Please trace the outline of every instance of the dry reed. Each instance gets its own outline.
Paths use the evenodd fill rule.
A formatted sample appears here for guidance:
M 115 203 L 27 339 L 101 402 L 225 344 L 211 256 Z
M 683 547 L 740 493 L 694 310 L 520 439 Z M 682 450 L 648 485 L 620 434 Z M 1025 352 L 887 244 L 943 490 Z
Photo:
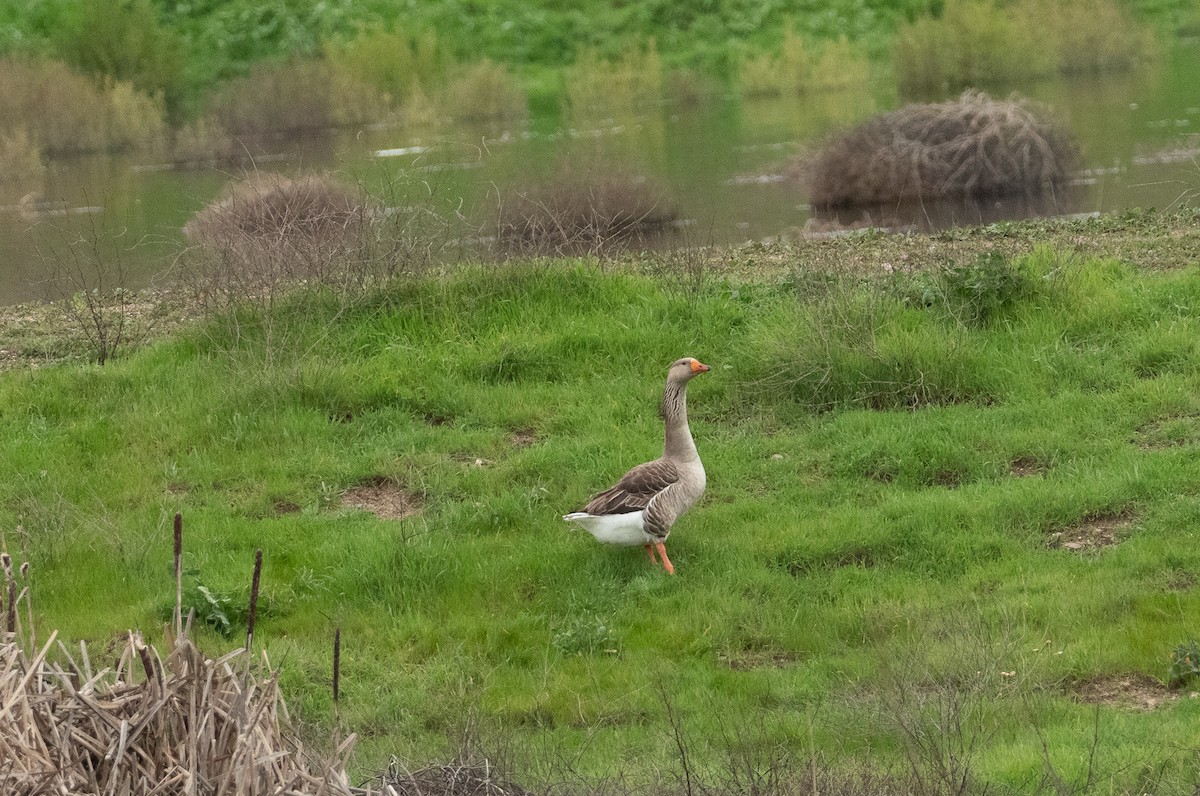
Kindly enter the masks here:
M 0 762 L 0 792 L 22 796 L 45 793 L 97 794 L 206 793 L 238 794 L 351 794 L 343 766 L 355 740 L 352 735 L 336 750 L 335 763 L 319 768 L 312 766 L 294 734 L 278 688 L 278 675 L 263 656 L 261 666 L 251 666 L 242 648 L 215 660 L 206 657 L 185 635 L 178 637 L 165 661 L 131 631 L 114 667 L 95 668 L 83 643 L 76 658 L 58 641 L 60 663 L 49 660 L 57 633 L 31 658 L 10 633 L 0 644 Z
M 1032 195 L 1064 184 L 1078 159 L 1078 147 L 1065 129 L 1038 115 L 1029 103 L 1020 100 L 996 101 L 982 93 L 968 91 L 955 101 L 933 104 L 915 104 L 878 115 L 832 140 L 814 160 L 810 193 L 813 204 L 822 207 L 967 196 Z
M 559 254 L 603 251 L 641 240 L 669 229 L 679 214 L 663 187 L 643 178 L 621 174 L 580 174 L 567 164 L 560 167 L 553 178 L 515 194 L 501 204 L 498 216 L 498 236 L 504 248 L 522 253 Z

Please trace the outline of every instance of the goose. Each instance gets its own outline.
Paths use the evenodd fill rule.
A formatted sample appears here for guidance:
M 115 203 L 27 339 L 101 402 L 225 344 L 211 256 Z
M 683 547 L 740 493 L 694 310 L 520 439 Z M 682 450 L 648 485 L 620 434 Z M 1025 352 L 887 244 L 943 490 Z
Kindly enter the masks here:
M 674 575 L 674 567 L 667 555 L 665 543 L 675 521 L 702 497 L 706 484 L 706 475 L 688 425 L 685 388 L 691 379 L 710 370 L 709 366 L 691 356 L 674 361 L 669 368 L 660 412 L 665 423 L 665 442 L 663 455 L 656 460 L 639 465 L 630 470 L 612 487 L 593 496 L 581 510 L 564 515 L 563 519 L 585 529 L 600 542 L 622 546 L 644 545 L 652 562 L 657 564 L 656 551 L 666 572 Z

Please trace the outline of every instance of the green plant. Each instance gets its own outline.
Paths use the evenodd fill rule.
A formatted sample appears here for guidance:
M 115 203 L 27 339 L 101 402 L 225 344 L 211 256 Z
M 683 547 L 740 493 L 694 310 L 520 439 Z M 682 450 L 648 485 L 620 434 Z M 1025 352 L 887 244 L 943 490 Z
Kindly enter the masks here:
M 1024 271 L 1011 260 L 994 251 L 980 253 L 974 261 L 964 264 L 953 263 L 932 271 L 920 271 L 915 273 L 893 272 L 891 286 L 897 290 L 907 304 L 940 310 L 959 323 L 981 325 L 989 322 L 1016 305 L 1033 291 L 1034 284 Z
M 1171 654 L 1171 664 L 1168 671 L 1168 685 L 1172 688 L 1179 688 L 1185 685 L 1200 674 L 1200 644 L 1194 638 L 1178 646 Z
M 63 28 L 59 50 L 64 60 L 87 74 L 129 84 L 144 94 L 162 97 L 168 117 L 174 123 L 182 122 L 187 53 L 184 42 L 176 31 L 161 23 L 158 10 L 152 0 L 81 0 L 77 15 Z
M 555 633 L 551 641 L 552 646 L 564 655 L 586 655 L 601 653 L 613 655 L 617 654 L 619 643 L 615 635 L 605 622 L 594 616 L 575 616 L 565 628 Z

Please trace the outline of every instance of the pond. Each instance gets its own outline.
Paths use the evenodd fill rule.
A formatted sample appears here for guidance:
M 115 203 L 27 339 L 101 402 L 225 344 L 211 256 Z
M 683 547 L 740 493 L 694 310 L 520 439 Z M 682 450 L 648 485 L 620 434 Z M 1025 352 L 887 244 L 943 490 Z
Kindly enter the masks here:
M 339 131 L 320 139 L 251 146 L 254 163 L 181 169 L 134 156 L 98 156 L 55 162 L 35 185 L 0 183 L 0 303 L 13 303 L 55 296 L 55 260 L 88 267 L 86 254 L 70 242 L 118 236 L 122 277 L 131 288 L 170 278 L 169 266 L 182 245 L 181 226 L 231 181 L 252 171 L 292 173 L 334 169 L 378 195 L 387 185 L 416 183 L 441 206 L 459 212 L 485 237 L 503 197 L 555 172 L 562 161 L 643 176 L 665 185 L 683 220 L 674 239 L 681 244 L 724 244 L 772 240 L 863 224 L 905 229 L 931 229 L 1027 216 L 1111 212 L 1131 207 L 1167 208 L 1194 199 L 1200 190 L 1200 41 L 1185 41 L 1153 67 L 1128 75 L 1067 79 L 990 89 L 994 97 L 1014 90 L 1050 106 L 1080 140 L 1084 162 L 1066 195 L 1035 201 L 995 201 L 899 208 L 883 213 L 847 212 L 835 220 L 815 218 L 801 186 L 787 167 L 796 154 L 813 151 L 828 133 L 900 104 L 894 92 L 878 87 L 790 99 L 757 100 L 717 99 L 687 107 L 665 106 L 625 118 L 586 122 L 539 116 L 507 128 L 460 128 L 417 134 L 400 128 Z

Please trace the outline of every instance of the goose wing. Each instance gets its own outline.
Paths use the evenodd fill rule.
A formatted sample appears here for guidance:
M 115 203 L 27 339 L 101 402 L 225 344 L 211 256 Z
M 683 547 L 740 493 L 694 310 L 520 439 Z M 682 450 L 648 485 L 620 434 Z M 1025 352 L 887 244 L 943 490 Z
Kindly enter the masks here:
M 674 463 L 664 459 L 659 459 L 635 467 L 625 474 L 616 485 L 593 496 L 582 511 L 595 515 L 620 514 L 644 510 L 653 498 L 679 480 L 680 474 Z

